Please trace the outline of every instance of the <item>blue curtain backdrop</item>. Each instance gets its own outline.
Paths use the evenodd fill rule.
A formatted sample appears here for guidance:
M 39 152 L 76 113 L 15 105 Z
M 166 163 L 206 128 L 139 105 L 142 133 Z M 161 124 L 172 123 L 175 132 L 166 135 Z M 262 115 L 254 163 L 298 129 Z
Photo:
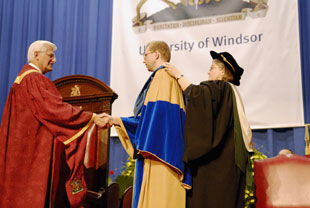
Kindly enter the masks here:
M 19 71 L 24 64 L 27 63 L 27 50 L 29 45 L 34 41 L 40 39 L 48 40 L 55 43 L 58 47 L 56 54 L 57 62 L 54 66 L 53 72 L 46 74 L 50 79 L 54 80 L 63 76 L 75 74 L 83 74 L 92 76 L 97 78 L 108 84 L 110 83 L 111 40 L 112 30 L 112 0 L 0 0 L 0 116 L 2 119 L 2 112 L 9 90 Z M 253 131 L 253 139 L 256 148 L 270 157 L 275 156 L 281 148 L 290 148 L 298 154 L 304 155 L 305 146 L 304 135 L 305 130 L 302 126 L 297 128 L 268 129 L 256 130 Z M 300 36 L 303 90 L 305 120 L 306 124 L 310 122 L 310 42 L 310 29 L 309 25 L 310 19 L 310 14 L 306 12 L 310 10 L 310 1 L 306 0 L 298 0 L 299 6 Z M 115 171 L 113 178 L 120 173 L 127 159 L 126 154 L 117 138 L 111 138 L 110 143 L 110 169 Z
M 0 101 L 0 113 L 1 119 L 4 104 L 10 88 L 22 66 L 27 62 L 27 49 L 32 42 L 39 39 L 49 40 L 58 46 L 56 53 L 56 63 L 53 68 L 53 72 L 45 74 L 52 80 L 68 75 L 77 74 L 86 74 L 97 78 L 108 84 L 110 81 L 110 61 L 111 41 L 112 19 L 112 0 L 0 0 L 0 92 L 1 96 Z

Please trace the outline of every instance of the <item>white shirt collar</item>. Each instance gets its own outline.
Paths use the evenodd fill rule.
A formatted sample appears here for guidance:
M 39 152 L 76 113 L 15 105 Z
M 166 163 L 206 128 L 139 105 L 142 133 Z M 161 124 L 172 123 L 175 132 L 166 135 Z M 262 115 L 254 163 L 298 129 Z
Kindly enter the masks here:
M 42 74 L 43 74 L 41 70 L 34 64 L 33 63 L 29 63 L 29 65 L 30 65 L 40 72 Z

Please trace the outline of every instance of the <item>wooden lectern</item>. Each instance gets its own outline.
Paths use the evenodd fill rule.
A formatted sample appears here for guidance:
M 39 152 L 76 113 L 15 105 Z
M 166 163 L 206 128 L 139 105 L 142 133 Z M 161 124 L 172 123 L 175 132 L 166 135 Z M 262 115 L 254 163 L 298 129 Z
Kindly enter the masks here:
M 95 113 L 103 113 L 111 114 L 111 109 L 113 101 L 119 96 L 113 92 L 111 88 L 101 81 L 92 77 L 84 75 L 69 75 L 55 80 L 54 83 L 62 96 L 64 101 L 88 111 Z M 85 207 L 114 207 L 113 202 L 107 199 L 108 193 L 107 194 L 108 186 L 107 188 L 109 167 L 108 160 L 109 162 L 109 141 L 110 131 L 108 129 L 99 131 L 100 139 L 100 149 L 102 152 L 99 159 L 100 168 L 98 170 L 92 169 L 85 169 L 85 178 L 88 190 L 85 205 Z M 109 206 L 108 203 L 112 203 Z

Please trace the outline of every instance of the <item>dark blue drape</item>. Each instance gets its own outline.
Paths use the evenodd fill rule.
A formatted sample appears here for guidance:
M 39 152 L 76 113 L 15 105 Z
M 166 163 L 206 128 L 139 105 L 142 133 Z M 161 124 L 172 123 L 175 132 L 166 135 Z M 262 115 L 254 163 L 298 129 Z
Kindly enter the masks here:
M 110 79 L 111 45 L 112 23 L 112 0 L 0 0 L 0 119 L 4 105 L 8 92 L 20 69 L 27 61 L 27 51 L 29 44 L 38 39 L 44 39 L 55 43 L 58 47 L 56 54 L 57 62 L 54 66 L 53 72 L 46 74 L 50 79 L 54 80 L 63 76 L 74 74 L 85 74 L 98 78 L 109 85 Z M 298 127 L 296 128 L 268 129 L 253 130 L 253 140 L 257 149 L 271 157 L 277 154 L 280 149 L 285 148 L 290 148 L 298 154 L 303 155 L 305 146 L 304 137 L 304 127 Z M 305 122 L 310 123 L 310 84 L 309 80 L 310 74 L 310 29 L 309 25 L 310 19 L 310 14 L 306 12 L 310 10 L 310 1 L 306 0 L 298 0 L 299 6 L 300 39 L 303 93 Z M 126 161 L 127 156 L 116 138 L 112 138 L 110 145 L 110 169 L 117 171 L 114 176 L 120 173 L 122 167 Z

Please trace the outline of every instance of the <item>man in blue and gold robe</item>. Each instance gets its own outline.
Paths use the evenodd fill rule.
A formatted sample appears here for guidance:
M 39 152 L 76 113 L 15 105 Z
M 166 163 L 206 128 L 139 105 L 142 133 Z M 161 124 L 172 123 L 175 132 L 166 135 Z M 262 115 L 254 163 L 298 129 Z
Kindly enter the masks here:
M 185 165 L 183 161 L 183 157 L 185 148 L 184 144 L 185 106 L 182 91 L 176 80 L 168 75 L 161 65 L 166 62 L 170 62 L 170 52 L 169 47 L 165 42 L 159 41 L 153 41 L 148 44 L 144 56 L 144 63 L 149 71 L 153 72 L 145 84 L 138 97 L 135 106 L 133 117 L 123 118 L 110 118 L 115 126 L 120 139 L 129 156 L 136 158 L 136 166 L 134 184 L 133 207 L 162 208 L 178 207 L 179 208 L 185 207 L 186 189 L 190 189 L 190 182 L 183 182 L 191 180 L 189 176 L 185 177 Z

